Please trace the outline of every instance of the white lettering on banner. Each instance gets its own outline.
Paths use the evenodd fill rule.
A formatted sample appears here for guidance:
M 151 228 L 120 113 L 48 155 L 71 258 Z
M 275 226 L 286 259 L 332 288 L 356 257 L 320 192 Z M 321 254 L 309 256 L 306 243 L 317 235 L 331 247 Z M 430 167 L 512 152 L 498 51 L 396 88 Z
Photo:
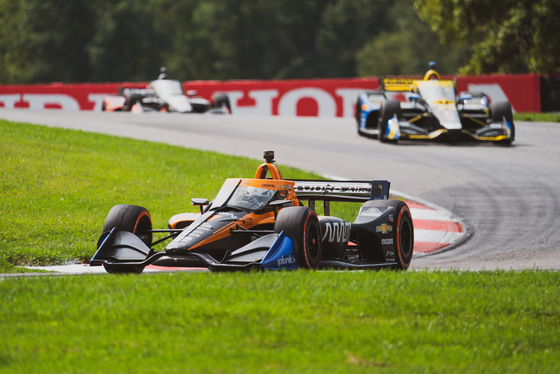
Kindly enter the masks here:
M 358 87 L 350 87 L 351 83 L 340 82 L 341 88 L 333 84 L 327 84 L 320 82 L 306 82 L 302 87 L 295 83 L 290 83 L 289 87 L 281 85 L 276 88 L 269 83 L 265 85 L 255 84 L 232 85 L 230 90 L 217 90 L 228 95 L 234 114 L 267 116 L 274 115 L 284 116 L 315 115 L 322 117 L 335 117 L 352 118 L 355 113 L 354 105 L 359 94 L 369 83 L 360 82 Z M 33 92 L 28 93 L 12 90 L 3 92 L 0 96 L 0 108 L 23 108 L 28 107 L 32 109 L 60 108 L 64 110 L 86 110 L 92 107 L 93 111 L 101 111 L 103 99 L 107 94 L 100 92 L 89 92 L 85 89 L 68 87 L 62 93 L 58 87 L 46 87 L 38 86 L 33 88 Z M 461 85 L 472 92 L 483 92 L 488 95 L 492 102 L 509 101 L 505 91 L 500 82 L 504 81 L 505 88 L 509 88 L 511 79 L 495 81 L 497 82 L 477 83 L 466 81 Z M 388 98 L 400 100 L 406 100 L 406 94 L 400 93 L 388 93 Z
M 88 98 L 89 101 L 94 103 L 93 111 L 101 111 L 103 102 L 103 100 L 108 94 L 90 94 L 89 93 Z
M 362 89 L 348 89 L 342 88 L 335 91 L 337 95 L 341 97 L 343 101 L 343 105 L 342 110 L 343 110 L 342 117 L 348 117 L 352 118 L 355 114 L 355 106 L 358 96 Z
M 325 90 L 317 88 L 301 88 L 289 91 L 281 97 L 278 109 L 278 115 L 283 116 L 297 116 L 297 105 L 300 100 L 304 98 L 310 98 L 316 100 L 318 107 L 318 117 L 336 117 L 336 104 L 334 98 Z
M 46 105 L 52 104 L 61 106 L 62 110 L 70 110 L 77 111 L 81 109 L 77 101 L 72 97 L 68 95 L 62 94 L 24 94 L 22 97 L 22 101 L 29 102 L 29 109 L 41 110 L 46 108 Z
M 278 90 L 253 90 L 248 92 L 248 97 L 254 99 L 256 103 L 254 106 L 238 106 L 238 100 L 244 98 L 244 93 L 241 91 L 228 91 L 227 93 L 232 107 L 232 111 L 234 114 L 253 115 L 265 115 L 267 116 L 272 115 L 272 100 L 277 97 L 279 93 Z
M 468 88 L 469 92 L 482 92 L 489 96 L 491 101 L 495 103 L 503 101 L 509 101 L 505 93 L 499 84 L 468 84 Z M 515 113 L 513 106 L 512 107 L 512 111 Z
M 297 106 L 300 100 L 307 98 L 314 100 L 318 105 L 318 117 L 335 117 L 338 110 L 335 99 L 330 93 L 320 88 L 312 87 L 300 88 L 287 91 L 280 99 L 278 106 L 278 115 L 289 116 L 297 116 Z M 256 104 L 253 106 L 239 106 L 238 101 L 243 99 L 244 95 L 243 91 L 226 91 L 232 106 L 232 111 L 237 114 L 252 115 L 272 115 L 273 112 L 272 101 L 279 96 L 279 90 L 252 90 L 247 92 L 247 96 L 255 100 Z M 342 98 L 342 117 L 353 117 L 354 115 L 356 98 L 363 89 L 343 88 L 336 90 L 336 95 Z
M 7 109 L 14 109 L 15 105 L 15 103 L 20 101 L 20 95 L 18 94 L 15 94 L 11 95 L 0 95 L 0 103 L 2 103 L 4 108 Z

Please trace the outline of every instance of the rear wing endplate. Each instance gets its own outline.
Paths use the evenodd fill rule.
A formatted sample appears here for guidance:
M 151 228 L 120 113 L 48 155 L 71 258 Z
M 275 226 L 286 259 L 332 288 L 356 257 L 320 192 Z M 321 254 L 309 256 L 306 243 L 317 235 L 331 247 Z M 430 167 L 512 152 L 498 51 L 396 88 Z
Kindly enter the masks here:
M 325 215 L 329 215 L 330 201 L 343 202 L 353 202 L 362 203 L 371 200 L 383 200 L 389 198 L 390 182 L 386 180 L 360 181 L 356 181 L 352 180 L 348 181 L 304 180 L 294 180 L 295 184 L 294 187 L 298 200 L 309 201 L 309 206 L 314 208 L 316 201 L 324 201 Z

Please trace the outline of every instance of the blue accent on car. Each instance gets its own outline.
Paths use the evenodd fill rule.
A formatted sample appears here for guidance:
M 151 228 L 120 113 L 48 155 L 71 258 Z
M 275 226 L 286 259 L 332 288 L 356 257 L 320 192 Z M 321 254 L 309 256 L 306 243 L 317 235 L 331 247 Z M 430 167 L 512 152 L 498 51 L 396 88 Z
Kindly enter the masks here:
M 367 111 L 363 110 L 361 112 L 360 124 L 360 128 L 365 129 L 366 127 L 367 119 L 371 111 Z
M 381 192 L 377 195 L 375 195 L 375 192 L 373 188 L 370 196 L 370 200 L 386 200 L 389 198 L 390 182 L 386 180 L 373 180 L 372 182 L 372 186 L 381 185 Z
M 266 254 L 261 262 L 262 269 L 273 270 L 279 270 L 283 269 L 290 270 L 300 268 L 296 258 L 294 242 L 290 237 L 281 232 L 281 233 Z
M 109 241 L 109 240 L 113 235 L 116 231 L 116 227 L 113 227 L 108 233 L 104 233 L 100 238 L 101 243 L 98 248 L 96 252 L 90 260 L 90 266 L 100 266 L 102 262 L 98 262 L 96 259 L 97 255 L 103 250 L 105 246 Z
M 386 122 L 385 126 L 384 135 L 385 139 L 398 141 L 400 138 L 400 129 L 398 124 L 398 120 L 396 117 L 392 117 Z
M 510 139 L 512 136 L 513 132 L 513 128 L 511 123 L 505 119 L 504 119 L 507 129 L 507 135 Z
M 418 102 L 416 101 L 420 100 L 420 95 L 416 93 L 409 93 L 407 99 L 411 102 Z
M 364 92 L 361 96 L 360 103 L 361 107 L 360 128 L 365 129 L 366 127 L 367 119 L 371 110 L 371 103 L 365 93 Z M 366 107 L 365 111 L 364 107 Z
M 360 103 L 356 104 L 361 106 L 359 124 L 360 129 L 367 129 L 367 124 L 368 118 L 372 112 L 379 112 L 380 108 L 380 104 L 376 102 L 375 103 L 370 100 L 367 93 L 361 93 L 359 102 Z
M 384 136 L 386 139 L 390 137 L 391 131 L 389 123 L 390 119 L 385 123 L 384 128 Z

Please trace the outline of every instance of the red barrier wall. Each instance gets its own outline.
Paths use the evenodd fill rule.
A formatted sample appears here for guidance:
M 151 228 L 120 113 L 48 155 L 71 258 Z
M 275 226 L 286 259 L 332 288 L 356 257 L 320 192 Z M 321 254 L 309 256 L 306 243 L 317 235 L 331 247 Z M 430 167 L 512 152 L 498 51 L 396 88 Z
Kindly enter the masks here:
M 209 98 L 216 92 L 227 93 L 231 101 L 233 113 L 248 115 L 269 115 L 294 116 L 353 117 L 354 107 L 359 91 L 363 89 L 378 89 L 378 78 L 354 78 L 345 79 L 289 80 L 265 81 L 242 80 L 230 81 L 192 81 L 184 83 L 185 90 L 197 90 L 200 96 Z M 117 94 L 119 87 L 124 86 L 142 88 L 146 86 L 147 82 L 135 83 L 73 84 L 58 83 L 34 85 L 12 85 L 0 86 L 0 108 L 60 109 L 67 110 L 100 110 L 103 97 L 108 94 Z M 526 75 L 500 75 L 465 77 L 456 77 L 459 91 L 481 91 L 489 95 L 491 101 L 509 100 L 515 112 L 540 112 L 540 76 L 535 74 Z
M 540 75 L 534 74 L 528 74 L 524 75 L 499 75 L 479 76 L 457 77 L 457 87 L 459 92 L 464 91 L 481 91 L 490 96 L 491 101 L 509 101 L 512 105 L 513 110 L 517 112 L 541 112 L 541 106 Z

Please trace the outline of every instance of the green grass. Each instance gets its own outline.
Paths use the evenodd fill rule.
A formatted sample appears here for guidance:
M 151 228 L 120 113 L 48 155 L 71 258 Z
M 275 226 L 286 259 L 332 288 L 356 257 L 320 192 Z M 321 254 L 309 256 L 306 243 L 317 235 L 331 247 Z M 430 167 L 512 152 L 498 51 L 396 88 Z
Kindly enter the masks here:
M 129 373 L 399 373 L 554 373 L 560 371 L 560 273 L 547 271 L 497 272 L 318 272 L 297 271 L 260 273 L 182 273 L 133 276 L 101 276 L 18 278 L 0 281 L 2 300 L 0 311 L 0 373 L 110 372 Z
M 167 273 L 117 276 L 101 275 L 0 278 L 0 373 L 107 373 L 373 373 L 556 373 L 560 371 L 560 272 L 547 271 L 435 272 L 426 271 L 334 272 L 295 271 L 251 273 Z M 101 135 L 0 121 L 1 206 L 0 225 L 0 272 L 19 272 L 21 264 L 53 264 L 90 259 L 106 215 L 113 204 L 124 203 L 143 205 L 150 210 L 156 226 L 165 226 L 169 216 L 181 211 L 195 211 L 190 205 L 190 197 L 213 197 L 226 177 L 251 177 L 260 161 Z M 297 178 L 318 177 L 282 166 L 283 176 Z
M 514 120 L 517 121 L 540 122 L 560 122 L 560 113 L 515 113 L 514 116 Z

